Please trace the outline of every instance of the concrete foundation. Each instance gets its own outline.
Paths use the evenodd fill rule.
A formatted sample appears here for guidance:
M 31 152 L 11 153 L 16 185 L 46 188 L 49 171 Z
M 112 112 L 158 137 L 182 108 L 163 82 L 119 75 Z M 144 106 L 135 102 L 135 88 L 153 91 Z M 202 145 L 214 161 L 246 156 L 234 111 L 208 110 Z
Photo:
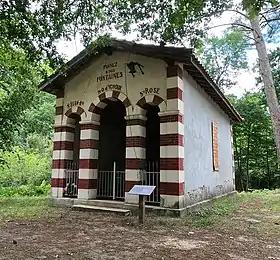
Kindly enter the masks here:
M 162 216 L 181 217 L 185 215 L 193 212 L 197 212 L 205 208 L 211 207 L 213 202 L 219 199 L 229 196 L 234 196 L 238 193 L 235 191 L 231 191 L 231 192 L 213 197 L 213 198 L 201 201 L 197 203 L 192 204 L 180 209 L 175 209 L 146 205 L 146 211 L 148 214 Z M 131 210 L 133 215 L 138 215 L 138 204 L 130 204 L 118 201 L 91 200 L 84 200 L 69 198 L 50 198 L 50 204 L 61 207 L 71 207 L 74 205 L 84 205 L 102 207 L 114 208 L 127 209 Z

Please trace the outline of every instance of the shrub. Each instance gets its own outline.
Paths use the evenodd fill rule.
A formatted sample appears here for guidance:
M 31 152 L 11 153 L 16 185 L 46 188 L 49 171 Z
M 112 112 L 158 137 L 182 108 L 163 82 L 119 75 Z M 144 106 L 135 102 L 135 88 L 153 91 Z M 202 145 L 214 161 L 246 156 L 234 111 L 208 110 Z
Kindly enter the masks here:
M 45 196 L 49 194 L 51 188 L 50 184 L 46 182 L 42 182 L 42 184 L 38 186 L 32 185 L 34 184 L 25 185 L 21 185 L 17 187 L 11 186 L 13 187 L 0 187 L 0 197 L 7 197 L 22 196 L 20 197 L 27 196 Z
M 42 188 L 41 184 L 43 181 L 48 182 L 51 177 L 51 156 L 48 154 L 33 152 L 26 152 L 21 149 L 17 148 L 10 152 L 2 152 L 1 156 L 4 162 L 0 167 L 0 187 L 11 187 L 24 190 L 24 187 L 38 186 Z M 31 189 L 34 190 L 34 188 Z

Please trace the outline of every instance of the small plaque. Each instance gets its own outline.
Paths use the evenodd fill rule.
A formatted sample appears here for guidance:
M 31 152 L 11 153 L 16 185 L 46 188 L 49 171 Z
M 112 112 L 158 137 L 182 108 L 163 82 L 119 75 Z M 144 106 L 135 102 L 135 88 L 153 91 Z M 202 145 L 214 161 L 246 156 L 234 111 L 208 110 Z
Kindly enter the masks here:
M 134 185 L 132 189 L 128 192 L 128 194 L 135 195 L 144 195 L 148 196 L 152 194 L 152 193 L 156 187 L 156 186 L 140 185 Z

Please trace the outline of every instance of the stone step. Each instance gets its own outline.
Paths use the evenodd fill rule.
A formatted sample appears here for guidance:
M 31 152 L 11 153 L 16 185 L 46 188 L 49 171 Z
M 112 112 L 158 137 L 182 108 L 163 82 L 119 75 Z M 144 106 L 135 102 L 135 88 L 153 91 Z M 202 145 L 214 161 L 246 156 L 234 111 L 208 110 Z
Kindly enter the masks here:
M 95 200 L 80 200 L 75 203 L 75 204 L 84 205 L 100 207 L 113 208 L 125 209 L 125 203 L 123 201 L 105 200 L 93 199 Z
M 82 205 L 73 205 L 72 208 L 73 210 L 88 211 L 104 212 L 117 214 L 125 216 L 127 216 L 131 214 L 131 211 L 127 209 L 116 208 L 102 207 L 96 206 L 84 205 L 80 204 Z

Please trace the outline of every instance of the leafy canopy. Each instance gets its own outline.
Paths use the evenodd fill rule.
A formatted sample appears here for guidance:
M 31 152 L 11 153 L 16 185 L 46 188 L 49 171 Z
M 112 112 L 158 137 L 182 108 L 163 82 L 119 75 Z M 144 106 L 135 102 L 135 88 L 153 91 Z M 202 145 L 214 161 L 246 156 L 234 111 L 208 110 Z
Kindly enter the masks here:
M 220 37 L 214 36 L 207 38 L 203 42 L 203 46 L 198 49 L 198 53 L 201 60 L 210 75 L 221 89 L 226 88 L 230 88 L 236 84 L 236 76 L 240 73 L 240 69 L 245 69 L 248 67 L 247 56 L 247 49 L 248 47 L 247 40 L 244 36 L 243 32 L 235 29 L 226 31 L 224 35 Z

